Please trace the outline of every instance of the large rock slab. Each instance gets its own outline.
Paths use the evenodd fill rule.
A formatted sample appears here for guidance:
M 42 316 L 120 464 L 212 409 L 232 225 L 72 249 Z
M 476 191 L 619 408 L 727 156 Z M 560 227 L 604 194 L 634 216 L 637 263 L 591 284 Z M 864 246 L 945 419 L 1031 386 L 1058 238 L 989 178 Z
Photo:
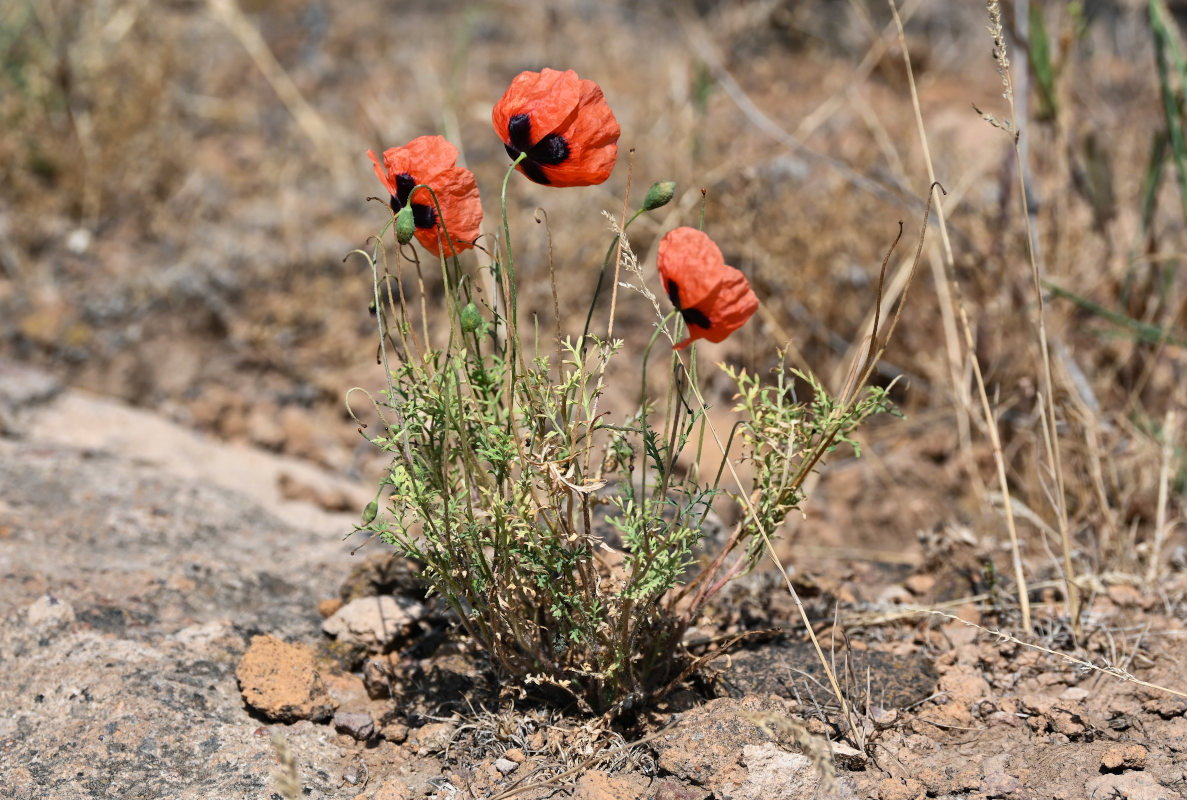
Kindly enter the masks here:
M 278 473 L 310 474 L 308 465 L 211 443 L 150 414 L 68 392 L 32 412 L 26 408 L 9 415 L 21 438 L 0 438 L 0 670 L 0 795 L 18 800 L 70 800 L 93 797 L 206 799 L 271 797 L 276 790 L 272 775 L 279 767 L 268 724 L 245 708 L 234 672 L 252 637 L 266 632 L 293 641 L 316 642 L 321 635 L 317 599 L 332 595 L 351 561 L 342 537 L 357 516 L 268 499 Z M 295 759 L 305 798 L 350 798 L 358 791 L 341 779 L 347 762 L 336 736 L 325 726 L 303 721 L 279 726 Z M 261 469 L 263 476 L 237 482 L 237 471 Z M 223 471 L 223 480 L 212 480 L 207 471 Z

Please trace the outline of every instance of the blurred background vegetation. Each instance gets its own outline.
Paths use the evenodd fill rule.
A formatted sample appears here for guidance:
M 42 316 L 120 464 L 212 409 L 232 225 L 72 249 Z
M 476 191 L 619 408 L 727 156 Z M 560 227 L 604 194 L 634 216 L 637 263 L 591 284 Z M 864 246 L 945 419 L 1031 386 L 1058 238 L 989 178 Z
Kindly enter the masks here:
M 776 348 L 790 345 L 790 361 L 838 389 L 868 327 L 879 263 L 903 220 L 908 234 L 889 265 L 893 277 L 912 248 L 928 186 L 900 45 L 887 5 L 876 0 L 715 2 L 348 2 L 337 0 L 13 0 L 0 6 L 0 356 L 47 367 L 69 384 L 145 406 L 202 431 L 306 458 L 370 482 L 378 474 L 343 407 L 348 387 L 379 385 L 368 273 L 344 255 L 380 229 L 388 214 L 365 154 L 431 132 L 449 137 L 478 176 L 492 234 L 506 156 L 490 125 L 490 109 L 512 77 L 523 69 L 570 68 L 600 83 L 623 128 L 620 165 L 604 186 L 564 192 L 513 181 L 511 193 L 523 306 L 551 326 L 548 253 L 564 278 L 561 303 L 583 318 L 609 236 L 601 210 L 620 210 L 633 147 L 633 196 L 661 178 L 680 183 L 676 202 L 632 229 L 633 246 L 654 272 L 654 245 L 665 230 L 698 221 L 702 187 L 707 193 L 706 228 L 753 284 L 764 305 L 753 322 L 721 346 L 701 348 L 708 398 L 727 416 L 730 389 L 711 364 L 725 357 L 760 372 L 777 364 Z M 1187 564 L 1183 543 L 1186 274 L 1187 155 L 1183 132 L 1183 3 L 1097 0 L 1078 3 L 1016 3 L 1005 6 L 1040 270 L 1048 288 L 1047 315 L 1076 572 L 1090 585 L 1180 574 Z M 1055 480 L 1039 420 L 1041 384 L 1033 291 L 1011 139 L 974 111 L 1007 117 L 983 6 L 977 3 L 904 0 L 901 10 L 923 118 L 952 233 L 955 282 L 963 295 L 1002 443 L 1030 573 L 1054 576 Z M 953 299 L 933 228 L 905 315 L 880 373 L 906 415 L 869 430 L 862 463 L 841 458 L 824 469 L 807 520 L 791 520 L 785 539 L 788 557 L 809 569 L 862 559 L 892 568 L 945 558 L 961 593 L 983 586 L 985 562 L 1002 562 L 1002 506 Z M 655 320 L 645 299 L 620 296 L 618 333 L 646 336 Z M 533 214 L 545 208 L 552 240 Z

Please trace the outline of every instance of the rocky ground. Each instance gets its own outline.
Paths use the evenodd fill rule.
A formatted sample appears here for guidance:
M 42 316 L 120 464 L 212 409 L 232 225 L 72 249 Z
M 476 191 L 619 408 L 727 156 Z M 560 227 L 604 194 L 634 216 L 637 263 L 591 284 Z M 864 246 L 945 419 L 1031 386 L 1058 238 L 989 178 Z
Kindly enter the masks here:
M 324 508 L 329 489 L 365 504 L 366 491 L 291 458 L 206 440 L 155 415 L 60 386 L 47 374 L 3 361 L 5 438 L 0 439 L 0 602 L 5 611 L 0 638 L 0 767 L 8 797 L 29 800 L 88 798 L 257 798 L 283 796 L 288 779 L 302 797 L 377 800 L 513 797 L 644 798 L 791 800 L 822 796 L 870 798 L 1178 798 L 1187 784 L 1187 698 L 1083 668 L 951 620 L 872 623 L 853 618 L 848 639 L 829 644 L 856 715 L 858 735 L 847 732 L 812 652 L 789 625 L 788 606 L 761 576 L 733 591 L 719 622 L 730 631 L 762 601 L 765 624 L 788 628 L 713 663 L 711 680 L 698 681 L 636 718 L 611 726 L 527 701 L 513 702 L 465 645 L 442 633 L 445 622 L 404 564 L 383 553 L 354 553 L 340 540 L 356 516 Z M 1180 687 L 1187 642 L 1182 622 L 1157 596 L 1116 589 L 1095 601 L 1085 653 L 1153 683 Z M 845 593 L 901 595 L 899 607 L 935 587 L 927 572 L 921 570 L 891 585 L 856 574 L 838 584 Z M 993 626 L 993 614 L 969 602 L 953 610 L 963 618 Z M 282 487 L 315 482 L 323 496 L 286 500 Z M 1047 643 L 1068 647 L 1066 631 L 1051 630 Z

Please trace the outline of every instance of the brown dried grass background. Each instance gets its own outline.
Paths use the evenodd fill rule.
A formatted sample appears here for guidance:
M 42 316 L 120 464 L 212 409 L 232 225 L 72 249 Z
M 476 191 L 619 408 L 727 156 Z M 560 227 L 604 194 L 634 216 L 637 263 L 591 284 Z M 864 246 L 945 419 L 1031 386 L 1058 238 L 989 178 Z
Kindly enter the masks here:
M 546 208 L 564 307 L 582 320 L 609 235 L 600 210 L 620 210 L 628 148 L 635 148 L 634 198 L 656 179 L 679 181 L 677 200 L 632 229 L 632 245 L 654 275 L 654 243 L 672 226 L 697 223 L 701 187 L 708 191 L 706 227 L 763 298 L 763 313 L 725 344 L 700 350 L 707 397 L 724 420 L 731 391 L 711 363 L 727 356 L 760 371 L 776 364 L 775 348 L 791 342 L 792 361 L 839 389 L 872 306 L 878 266 L 902 219 L 909 234 L 890 267 L 907 257 L 928 188 L 900 53 L 887 8 L 879 2 L 819 3 L 438 2 L 429 6 L 316 0 L 176 2 L 19 0 L 0 12 L 0 354 L 49 366 L 71 384 L 154 408 L 212 434 L 284 451 L 371 479 L 377 473 L 342 406 L 348 387 L 378 385 L 368 274 L 346 256 L 387 219 L 365 152 L 440 132 L 459 145 L 479 180 L 492 233 L 506 157 L 490 126 L 490 108 L 519 70 L 569 66 L 601 84 L 624 130 L 620 167 L 602 187 L 560 192 L 513 180 L 509 194 L 524 308 L 540 313 L 542 333 L 551 329 L 547 236 L 533 213 Z M 1184 221 L 1169 164 L 1149 232 L 1138 230 L 1144 172 L 1162 117 L 1143 2 L 1099 3 L 1083 37 L 1073 37 L 1058 85 L 1061 117 L 1042 121 L 1032 92 L 1025 127 L 1043 276 L 1073 293 L 1181 336 L 1187 328 Z M 981 7 L 929 1 L 902 7 L 930 147 L 954 237 L 956 266 L 1002 438 L 1030 576 L 1037 581 L 1058 576 L 1052 479 L 1039 425 L 1041 375 L 1028 261 L 1008 138 L 972 111 L 1006 114 Z M 950 327 L 951 301 L 933 279 L 938 240 L 933 231 L 919 282 L 886 360 L 905 419 L 888 420 L 865 433 L 866 459 L 855 463 L 840 454 L 822 473 L 817 495 L 785 532 L 783 554 L 802 569 L 846 569 L 861 559 L 921 567 L 956 542 L 971 542 L 1008 577 L 1005 535 L 986 438 L 971 398 L 967 355 Z M 1076 567 L 1090 592 L 1145 577 L 1157 523 L 1169 533 L 1157 566 L 1169 608 L 1179 607 L 1184 561 L 1182 433 L 1161 445 L 1162 426 L 1184 415 L 1184 351 L 1178 344 L 1141 342 L 1061 297 L 1047 303 Z M 628 292 L 619 295 L 618 335 L 645 338 L 655 320 L 645 299 Z M 1051 8 L 1046 23 L 1057 37 L 1073 30 L 1066 10 Z M 636 400 L 625 393 L 610 400 L 623 411 Z M 1015 71 L 1025 57 L 1012 40 Z

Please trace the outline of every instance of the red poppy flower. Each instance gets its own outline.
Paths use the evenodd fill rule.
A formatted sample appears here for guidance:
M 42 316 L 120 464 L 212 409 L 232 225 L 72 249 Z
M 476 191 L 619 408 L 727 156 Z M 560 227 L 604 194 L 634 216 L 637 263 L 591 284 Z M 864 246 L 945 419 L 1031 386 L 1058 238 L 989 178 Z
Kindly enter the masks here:
M 482 211 L 476 179 L 472 172 L 456 165 L 458 150 L 441 136 L 421 136 L 402 146 L 384 151 L 382 164 L 370 149 L 368 155 L 374 163 L 376 174 L 391 194 L 391 207 L 396 213 L 411 201 L 416 237 L 427 250 L 436 255 L 443 253 L 449 257 L 472 247 L 479 235 Z M 421 188 L 410 198 L 413 188 L 420 184 L 431 187 L 436 195 L 449 235 L 450 242 L 439 241 L 437 209 L 428 190 Z
M 516 168 L 535 182 L 558 187 L 595 185 L 606 181 L 615 165 L 620 128 L 597 83 L 580 79 L 575 71 L 559 71 L 546 68 L 540 73 L 524 71 L 516 77 L 494 108 L 492 116 L 494 126 L 512 160 L 526 152 L 526 158 Z
M 675 345 L 674 349 L 682 349 L 695 340 L 703 338 L 715 343 L 722 341 L 747 321 L 758 308 L 758 301 L 742 271 L 726 264 L 719 248 L 705 233 L 690 227 L 680 227 L 667 233 L 659 244 L 657 260 L 658 268 L 666 293 L 683 318 L 689 329 L 689 337 Z

